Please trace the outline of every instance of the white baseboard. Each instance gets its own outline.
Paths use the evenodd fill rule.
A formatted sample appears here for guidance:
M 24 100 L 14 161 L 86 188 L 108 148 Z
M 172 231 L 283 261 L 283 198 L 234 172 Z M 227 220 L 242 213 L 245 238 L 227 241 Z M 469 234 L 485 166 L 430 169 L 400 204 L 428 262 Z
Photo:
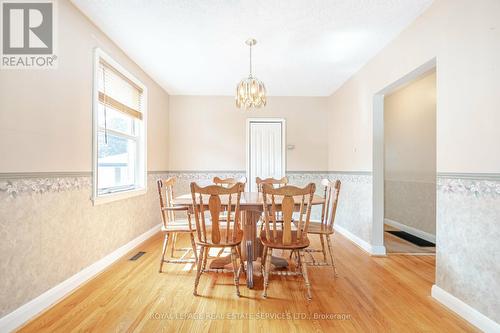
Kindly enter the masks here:
M 11 332 L 44 310 L 56 303 L 77 288 L 104 270 L 137 246 L 152 236 L 160 230 L 160 224 L 149 230 L 86 268 L 25 304 L 0 319 L 0 332 Z
M 386 255 L 386 251 L 385 246 L 376 246 L 372 245 L 367 242 L 346 229 L 338 225 L 335 225 L 334 228 L 335 230 L 347 238 L 360 248 L 372 255 L 381 256 L 382 256 Z
M 400 230 L 408 233 L 428 241 L 434 243 L 435 245 L 436 241 L 436 236 L 426 232 L 417 229 L 403 224 L 399 222 L 386 218 L 384 218 L 384 223 L 393 227 L 400 229 Z
M 489 333 L 496 333 L 500 332 L 500 324 L 494 321 L 462 301 L 444 290 L 436 285 L 433 285 L 431 291 L 432 297 L 470 323 L 478 328 L 484 332 Z

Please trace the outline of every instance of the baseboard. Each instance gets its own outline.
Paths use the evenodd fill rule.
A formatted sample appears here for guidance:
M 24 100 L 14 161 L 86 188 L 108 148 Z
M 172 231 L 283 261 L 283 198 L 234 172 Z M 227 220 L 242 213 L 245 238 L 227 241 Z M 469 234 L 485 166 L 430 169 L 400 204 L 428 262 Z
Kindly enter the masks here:
M 393 227 L 400 229 L 400 230 L 408 233 L 428 241 L 434 243 L 435 245 L 436 241 L 436 236 L 426 232 L 417 229 L 403 224 L 399 222 L 386 218 L 384 218 L 384 223 Z
M 137 246 L 152 236 L 160 230 L 160 224 L 149 230 L 86 268 L 25 304 L 0 319 L 0 332 L 9 332 L 14 330 L 22 325 L 63 298 L 77 288 L 104 270 Z
M 494 321 L 462 301 L 444 290 L 436 285 L 433 285 L 431 291 L 432 297 L 445 306 L 484 332 L 489 333 L 496 333 L 500 332 L 500 324 Z
M 338 232 L 347 238 L 351 241 L 356 245 L 371 255 L 380 256 L 384 256 L 386 255 L 386 251 L 385 246 L 374 246 L 362 239 L 346 229 L 338 225 L 333 226 L 337 232 Z

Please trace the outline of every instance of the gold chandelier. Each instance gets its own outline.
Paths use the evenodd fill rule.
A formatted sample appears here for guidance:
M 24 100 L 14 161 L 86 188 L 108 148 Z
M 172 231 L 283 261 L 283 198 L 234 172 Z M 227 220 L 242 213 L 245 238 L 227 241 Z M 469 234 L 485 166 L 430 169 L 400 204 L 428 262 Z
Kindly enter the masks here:
M 266 105 L 266 90 L 264 84 L 259 80 L 252 75 L 252 47 L 258 42 L 254 39 L 248 39 L 245 43 L 249 46 L 250 54 L 250 73 L 248 77 L 241 80 L 238 84 L 236 88 L 236 106 L 239 108 L 243 108 L 248 109 L 253 107 L 258 108 Z

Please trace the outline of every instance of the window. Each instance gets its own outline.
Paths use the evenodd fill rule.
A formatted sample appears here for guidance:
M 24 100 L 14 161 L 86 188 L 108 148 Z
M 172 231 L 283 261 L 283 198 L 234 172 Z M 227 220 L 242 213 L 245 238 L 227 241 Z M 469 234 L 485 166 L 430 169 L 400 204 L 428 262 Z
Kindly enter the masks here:
M 93 170 L 94 184 L 94 203 L 110 201 L 133 195 L 145 193 L 146 185 L 146 139 L 146 118 L 146 88 L 135 78 L 101 50 L 96 48 L 94 70 L 94 108 L 93 112 L 94 120 L 94 166 Z

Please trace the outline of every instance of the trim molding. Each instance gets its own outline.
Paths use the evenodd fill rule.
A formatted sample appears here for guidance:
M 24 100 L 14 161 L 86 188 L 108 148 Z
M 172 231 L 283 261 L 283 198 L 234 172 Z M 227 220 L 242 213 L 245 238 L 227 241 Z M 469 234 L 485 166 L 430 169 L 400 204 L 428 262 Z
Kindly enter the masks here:
M 85 268 L 81 271 L 18 308 L 0 319 L 0 332 L 9 332 L 16 329 L 43 311 L 49 308 L 62 299 L 74 290 L 82 285 L 103 271 L 115 262 L 159 231 L 161 225 L 157 225 L 109 254 L 96 262 Z
M 12 179 L 35 178 L 50 178 L 73 177 L 88 177 L 92 176 L 92 171 L 76 171 L 74 172 L 8 172 L 0 173 L 0 179 Z M 500 173 L 464 173 L 442 172 L 437 172 L 437 178 L 462 179 L 489 180 L 496 181 L 500 181 Z M 154 171 L 148 171 L 148 174 L 182 173 L 245 173 L 245 170 L 174 170 L 170 171 L 164 170 L 156 170 Z M 296 170 L 288 170 L 286 174 L 300 174 L 304 173 L 315 174 L 335 174 L 358 175 L 372 175 L 372 171 L 318 171 Z
M 481 313 L 475 309 L 438 286 L 434 284 L 432 287 L 431 292 L 432 297 L 440 303 L 466 320 L 470 323 L 486 333 L 491 333 L 500 332 L 500 324 L 494 321 Z
M 487 180 L 500 181 L 500 173 L 462 173 L 442 172 L 438 172 L 437 174 L 437 178 L 461 179 Z
M 334 229 L 352 242 L 363 250 L 371 255 L 376 256 L 386 256 L 386 251 L 385 246 L 374 246 L 362 239 L 346 229 L 338 225 L 334 225 Z
M 401 223 L 387 218 L 384 218 L 384 222 L 389 225 L 393 227 L 397 228 L 408 233 L 426 240 L 435 244 L 436 242 L 436 236 L 431 234 Z
M 36 172 L 4 173 L 0 173 L 0 179 L 16 179 L 37 178 L 66 178 L 71 177 L 69 178 L 80 177 L 91 177 L 93 172 L 80 171 L 82 172 Z

